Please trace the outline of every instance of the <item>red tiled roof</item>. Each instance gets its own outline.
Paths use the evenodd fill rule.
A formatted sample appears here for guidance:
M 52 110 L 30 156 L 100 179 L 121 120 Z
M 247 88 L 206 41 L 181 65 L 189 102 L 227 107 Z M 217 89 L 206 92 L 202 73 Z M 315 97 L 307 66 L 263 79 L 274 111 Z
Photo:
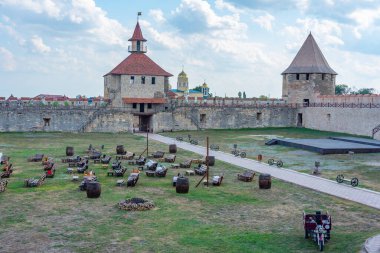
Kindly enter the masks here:
M 21 97 L 22 102 L 23 101 L 28 101 L 32 99 L 29 97 Z
M 64 95 L 56 95 L 42 94 L 37 95 L 39 96 L 34 97 L 34 99 L 40 98 L 40 99 L 42 98 L 49 99 L 47 98 L 52 99 L 66 99 L 68 98 Z
M 167 72 L 163 69 L 147 56 L 142 53 L 132 53 L 117 66 L 111 71 L 107 75 L 111 74 L 120 75 L 141 75 L 158 76 L 162 76 L 169 77 L 174 75 Z
M 139 23 L 140 22 L 137 22 L 132 38 L 129 39 L 129 41 L 148 41 L 143 37 L 142 33 Z
M 0 100 L 5 100 L 5 97 L 0 97 Z
M 10 101 L 14 101 L 19 100 L 17 98 L 12 95 L 6 100 Z
M 164 98 L 123 98 L 123 102 L 124 104 L 139 103 L 147 103 L 158 104 L 162 104 L 166 103 L 166 99 Z
M 174 98 L 178 95 L 177 94 L 169 90 L 170 91 L 166 92 L 166 95 L 170 98 Z

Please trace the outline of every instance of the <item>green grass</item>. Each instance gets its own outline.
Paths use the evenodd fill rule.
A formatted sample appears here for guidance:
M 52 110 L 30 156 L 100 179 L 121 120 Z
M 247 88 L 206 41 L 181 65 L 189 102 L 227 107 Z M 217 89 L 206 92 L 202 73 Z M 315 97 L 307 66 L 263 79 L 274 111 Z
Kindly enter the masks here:
M 269 159 L 282 160 L 284 163 L 284 168 L 297 170 L 298 171 L 309 173 L 313 170 L 315 161 L 320 161 L 322 173 L 322 177 L 334 180 L 338 174 L 342 174 L 347 178 L 351 178 L 355 177 L 359 178 L 359 187 L 380 191 L 380 153 L 356 154 L 351 158 L 348 154 L 326 155 L 322 155 L 312 152 L 278 145 L 270 146 L 265 145 L 265 142 L 277 136 L 287 138 L 326 138 L 332 136 L 353 136 L 348 134 L 330 132 L 301 128 L 254 128 L 256 129 L 218 130 L 190 131 L 168 132 L 162 134 L 171 137 L 182 136 L 186 142 L 188 133 L 193 139 L 197 139 L 200 145 L 206 146 L 206 137 L 209 137 L 210 144 L 219 144 L 221 151 L 230 152 L 233 148 L 234 143 L 238 145 L 238 149 L 246 152 L 248 158 L 256 159 L 259 154 L 263 155 L 263 161 L 265 162 Z M 369 138 L 364 136 L 358 136 L 364 138 Z
M 171 184 L 172 177 L 182 170 L 169 170 L 166 178 L 150 178 L 142 174 L 136 188 L 115 187 L 116 178 L 106 176 L 106 170 L 91 162 L 90 169 L 94 170 L 102 187 L 102 193 L 100 199 L 87 199 L 85 193 L 78 190 L 79 183 L 70 182 L 70 175 L 65 173 L 66 165 L 59 162 L 56 176 L 37 188 L 23 188 L 23 179 L 40 176 L 43 172 L 40 163 L 27 163 L 27 157 L 39 153 L 45 153 L 59 161 L 65 154 L 65 146 L 73 146 L 77 155 L 84 155 L 89 144 L 96 146 L 105 145 L 104 153 L 114 155 L 116 145 L 123 144 L 127 150 L 140 154 L 144 150 L 146 142 L 144 138 L 128 134 L 87 133 L 83 134 L 55 133 L 0 133 L 0 152 L 10 156 L 15 168 L 6 191 L 0 194 L 0 252 L 132 252 L 317 252 L 317 246 L 310 240 L 303 239 L 302 216 L 303 209 L 318 210 L 328 210 L 333 216 L 332 240 L 326 245 L 326 252 L 358 252 L 365 239 L 380 232 L 380 211 L 319 193 L 277 180 L 273 180 L 271 190 L 262 190 L 258 189 L 257 176 L 252 183 L 237 182 L 236 175 L 243 169 L 218 161 L 215 167 L 211 167 L 211 175 L 224 173 L 225 177 L 220 187 L 195 186 L 201 178 L 197 176 L 190 177 L 190 194 L 177 194 Z M 226 150 L 235 140 L 243 145 L 257 147 L 255 143 L 247 142 L 241 136 L 261 133 L 274 134 L 276 129 L 191 132 L 191 134 L 200 138 L 207 134 L 220 143 Z M 115 207 L 119 201 L 131 197 L 142 197 L 152 200 L 156 206 L 154 210 L 142 212 L 126 212 Z M 291 129 L 279 129 L 278 136 L 290 132 L 294 135 L 310 136 L 323 135 L 319 132 Z M 188 157 L 197 158 L 201 156 L 179 149 L 176 162 L 183 161 Z M 168 150 L 167 146 L 150 140 L 150 152 L 157 150 Z M 368 174 L 373 167 L 369 166 L 362 169 Z M 128 169 L 125 178 L 133 167 L 127 165 Z M 280 149 L 276 155 L 288 151 Z

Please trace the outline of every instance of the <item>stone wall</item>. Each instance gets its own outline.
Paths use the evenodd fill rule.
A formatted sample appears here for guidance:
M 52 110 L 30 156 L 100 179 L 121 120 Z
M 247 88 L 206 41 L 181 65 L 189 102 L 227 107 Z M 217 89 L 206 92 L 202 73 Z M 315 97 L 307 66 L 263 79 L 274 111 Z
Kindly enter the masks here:
M 368 136 L 372 136 L 372 129 L 380 124 L 380 108 L 351 108 L 329 107 L 308 107 L 298 111 L 303 114 L 303 125 L 304 127 L 318 130 L 340 132 Z M 379 132 L 375 137 L 376 139 L 380 139 Z
M 66 110 L 62 109 L 58 110 L 41 110 L 27 109 L 29 110 L 21 109 L 12 109 L 8 110 L 3 108 L 0 111 L 0 132 L 11 131 L 65 131 L 69 132 L 74 131 L 78 131 L 86 122 L 89 117 L 93 114 L 95 110 L 72 110 L 74 109 Z
M 309 99 L 310 102 L 315 102 L 317 95 L 335 95 L 335 76 L 330 74 L 286 74 L 283 77 L 283 93 L 282 95 L 284 100 L 287 100 L 288 103 L 303 103 L 303 99 Z M 297 81 L 297 79 L 297 75 L 299 77 Z M 308 81 L 307 79 L 307 75 L 308 75 Z
M 163 112 L 155 115 L 153 124 L 155 131 L 182 130 L 211 129 L 232 129 L 245 128 L 268 127 L 282 127 L 295 126 L 296 122 L 296 109 L 288 108 L 221 108 L 199 107 L 183 107 L 175 109 L 173 112 Z

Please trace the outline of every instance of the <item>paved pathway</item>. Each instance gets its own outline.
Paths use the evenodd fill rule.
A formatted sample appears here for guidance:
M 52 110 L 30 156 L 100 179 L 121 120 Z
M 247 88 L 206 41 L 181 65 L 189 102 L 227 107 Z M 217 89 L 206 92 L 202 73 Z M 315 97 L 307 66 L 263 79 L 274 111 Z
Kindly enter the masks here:
M 380 235 L 378 235 L 373 237 L 372 237 L 366 240 L 366 241 L 363 247 L 362 253 L 379 253 L 380 251 Z
M 248 169 L 261 173 L 269 173 L 273 177 L 305 187 L 345 199 L 366 205 L 380 210 L 380 193 L 378 192 L 360 188 L 354 188 L 349 185 L 343 184 L 339 184 L 334 181 L 310 175 L 287 169 L 274 167 L 251 159 L 236 157 L 230 154 L 219 151 L 210 151 L 209 155 L 213 156 L 217 159 L 228 163 Z M 156 134 L 150 134 L 148 138 L 167 144 L 177 144 L 177 147 L 199 154 L 204 155 L 206 154 L 206 148 L 201 146 L 196 146 L 186 142 L 179 142 L 174 139 Z

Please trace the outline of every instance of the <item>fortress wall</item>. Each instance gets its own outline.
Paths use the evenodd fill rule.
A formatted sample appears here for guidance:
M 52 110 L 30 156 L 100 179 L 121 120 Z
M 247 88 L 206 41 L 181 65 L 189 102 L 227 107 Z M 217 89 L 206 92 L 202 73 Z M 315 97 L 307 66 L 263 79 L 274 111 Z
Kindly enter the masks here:
M 138 117 L 136 122 L 136 118 L 130 112 L 124 112 L 108 110 L 100 113 L 94 118 L 85 130 L 85 132 L 133 132 L 133 124 L 138 125 Z
M 371 95 L 332 95 L 318 96 L 317 100 L 314 102 L 321 103 L 338 103 L 353 104 L 351 103 L 358 104 L 380 104 L 380 95 L 378 94 L 373 94 Z
M 85 123 L 87 119 L 94 111 L 92 110 L 33 110 L 15 109 L 5 110 L 1 109 L 0 112 L 0 132 L 9 131 L 68 131 L 66 132 L 76 131 Z M 43 121 L 45 117 L 48 122 Z
M 326 107 L 309 107 L 303 109 L 303 127 L 319 130 L 339 132 L 361 135 L 368 136 L 372 136 L 372 129 L 380 124 L 380 108 L 348 108 Z M 380 140 L 379 132 L 375 137 Z
M 196 130 L 198 127 L 202 129 L 234 129 L 245 128 L 268 127 L 282 127 L 295 126 L 296 122 L 296 110 L 289 108 L 237 108 L 225 108 L 189 107 L 181 107 L 172 112 L 159 113 L 155 116 L 154 131 L 171 130 Z

